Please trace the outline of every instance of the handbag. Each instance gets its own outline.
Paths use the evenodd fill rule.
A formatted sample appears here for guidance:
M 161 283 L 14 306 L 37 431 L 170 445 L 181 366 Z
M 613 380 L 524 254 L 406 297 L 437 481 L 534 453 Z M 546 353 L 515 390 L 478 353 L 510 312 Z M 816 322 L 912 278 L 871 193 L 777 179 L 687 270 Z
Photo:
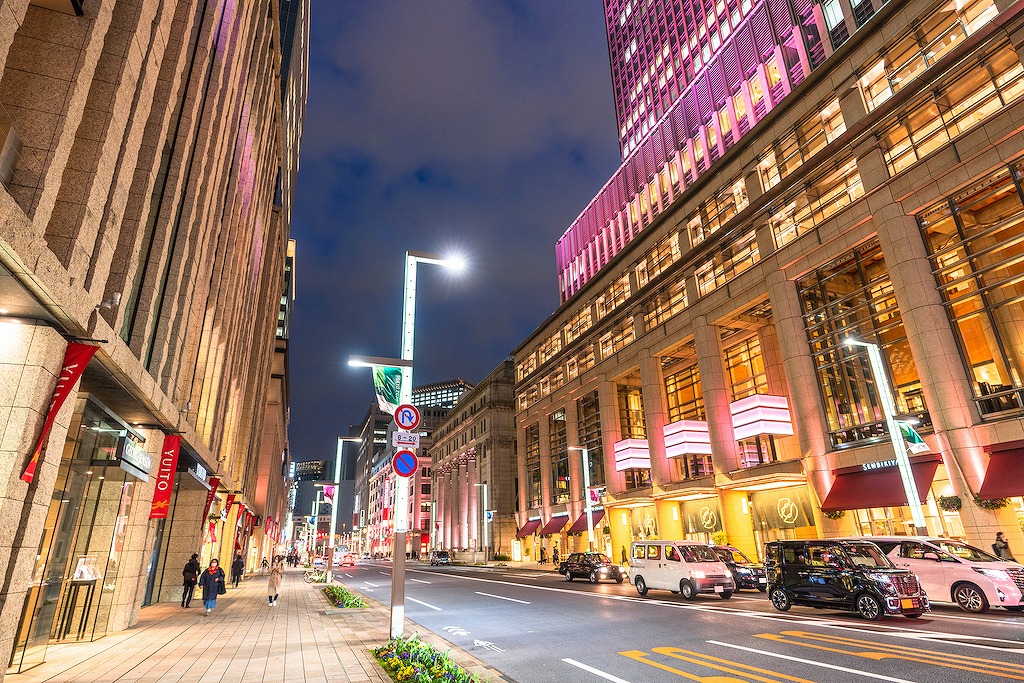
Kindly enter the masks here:
M 223 579 L 218 579 L 217 590 L 218 595 L 222 595 L 226 594 L 226 587 L 225 583 Z

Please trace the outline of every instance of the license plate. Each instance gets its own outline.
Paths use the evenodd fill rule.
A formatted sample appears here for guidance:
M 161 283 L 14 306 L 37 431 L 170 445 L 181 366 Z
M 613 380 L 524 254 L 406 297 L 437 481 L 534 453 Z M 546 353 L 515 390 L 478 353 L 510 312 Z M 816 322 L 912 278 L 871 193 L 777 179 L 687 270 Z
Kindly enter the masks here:
M 719 585 L 714 587 L 715 592 L 718 593 L 723 593 L 724 591 L 724 587 Z
M 766 584 L 766 578 L 762 578 L 764 577 L 758 579 L 758 583 Z
M 905 598 L 901 600 L 901 608 L 906 609 L 914 609 L 917 607 L 916 600 L 912 599 Z

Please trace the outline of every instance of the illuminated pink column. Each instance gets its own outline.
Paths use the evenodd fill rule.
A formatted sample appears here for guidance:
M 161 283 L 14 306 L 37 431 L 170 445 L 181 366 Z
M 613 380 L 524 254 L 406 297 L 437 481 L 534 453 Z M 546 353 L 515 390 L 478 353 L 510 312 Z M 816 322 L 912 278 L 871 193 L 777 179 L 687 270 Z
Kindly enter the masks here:
M 459 465 L 457 472 L 457 485 L 460 503 L 458 522 L 460 549 L 464 549 L 469 547 L 469 491 L 467 485 L 467 463 L 463 460 Z
M 468 534 L 471 541 L 475 540 L 477 551 L 481 547 L 482 541 L 479 531 L 479 516 L 478 495 L 479 487 L 475 486 L 478 480 L 477 473 L 477 462 L 474 455 L 467 463 L 467 480 L 466 484 L 469 500 L 469 508 L 467 520 Z

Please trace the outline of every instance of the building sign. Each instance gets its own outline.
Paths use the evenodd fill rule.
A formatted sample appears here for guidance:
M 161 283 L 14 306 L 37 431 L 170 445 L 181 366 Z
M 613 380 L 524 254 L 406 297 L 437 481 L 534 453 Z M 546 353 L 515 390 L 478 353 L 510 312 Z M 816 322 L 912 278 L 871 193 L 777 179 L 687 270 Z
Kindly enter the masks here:
M 897 460 L 893 459 L 883 461 L 866 463 L 862 463 L 861 467 L 863 471 L 867 471 L 898 466 Z
M 76 343 L 69 343 L 66 350 L 61 369 L 40 434 L 28 464 L 20 478 L 24 481 L 31 484 L 39 460 L 45 452 L 46 442 L 57 414 L 77 383 L 98 347 L 94 345 L 88 345 Z
M 152 456 L 126 435 L 121 438 L 118 446 L 117 457 L 120 461 L 122 468 L 144 481 L 148 481 L 148 476 L 152 466 Z
M 169 506 L 180 449 L 181 437 L 176 435 L 165 435 L 161 455 L 160 465 L 156 478 L 153 500 L 151 506 L 150 519 L 167 519 Z
M 765 531 L 771 529 L 794 529 L 814 526 L 813 508 L 805 485 L 750 493 L 756 528 Z
M 716 496 L 707 498 L 682 502 L 681 507 L 683 531 L 687 534 L 699 535 L 704 534 L 713 534 L 724 530 L 719 500 Z

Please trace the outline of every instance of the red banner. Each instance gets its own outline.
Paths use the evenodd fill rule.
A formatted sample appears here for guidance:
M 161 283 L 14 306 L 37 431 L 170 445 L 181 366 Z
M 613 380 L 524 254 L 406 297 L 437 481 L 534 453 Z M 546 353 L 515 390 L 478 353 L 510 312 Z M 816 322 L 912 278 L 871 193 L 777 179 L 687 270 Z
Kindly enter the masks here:
M 211 489 L 209 491 L 205 509 L 204 520 L 208 518 L 212 511 L 212 506 L 216 497 L 217 491 L 220 481 L 219 477 L 210 477 L 209 482 Z
M 94 345 L 88 345 L 76 343 L 68 343 L 62 366 L 44 422 L 40 435 L 29 462 L 20 478 L 24 481 L 31 484 L 39 460 L 45 452 L 45 445 L 57 414 L 81 376 L 98 347 Z
M 153 499 L 149 519 L 163 519 L 167 518 L 179 454 L 181 437 L 172 435 L 165 435 L 160 460 L 160 466 L 157 474 Z
M 227 512 L 227 514 L 230 514 L 232 505 L 235 503 L 236 494 L 229 494 L 227 498 L 225 509 Z

